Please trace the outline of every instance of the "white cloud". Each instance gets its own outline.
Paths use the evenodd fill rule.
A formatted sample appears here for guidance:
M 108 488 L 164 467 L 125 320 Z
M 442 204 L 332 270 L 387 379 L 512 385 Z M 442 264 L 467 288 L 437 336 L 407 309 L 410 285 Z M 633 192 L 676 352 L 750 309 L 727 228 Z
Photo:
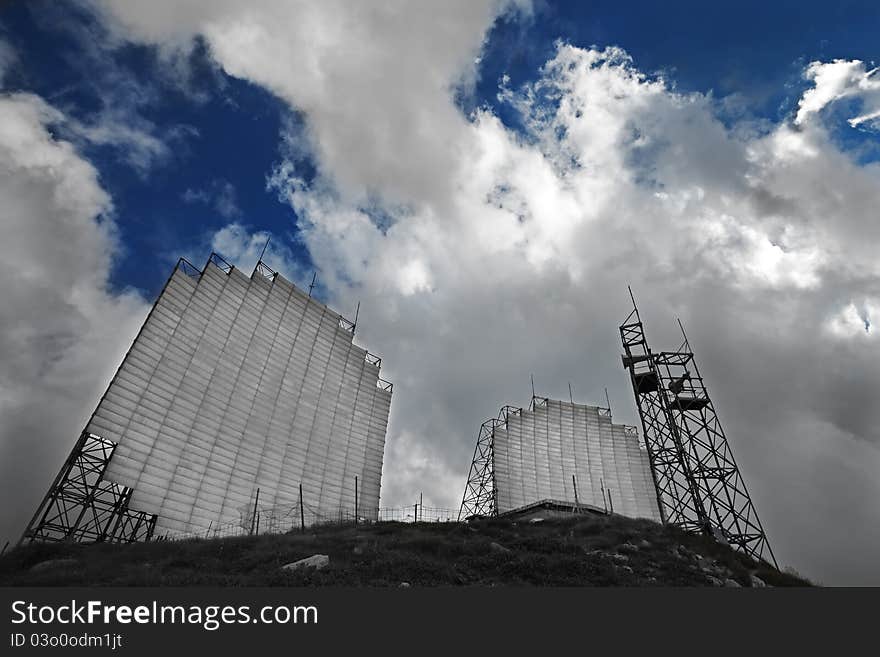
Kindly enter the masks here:
M 810 63 L 805 72 L 805 78 L 812 81 L 814 86 L 805 92 L 800 101 L 794 121 L 797 125 L 803 124 L 830 104 L 843 99 L 856 98 L 863 103 L 863 114 L 849 118 L 850 125 L 854 127 L 863 124 L 874 127 L 880 114 L 880 77 L 878 68 L 867 69 L 865 63 L 859 60 L 847 60 L 837 59 L 826 63 L 815 61 Z
M 0 302 L 0 483 L 3 499 L 18 501 L 1 507 L 3 529 L 21 531 L 73 444 L 145 316 L 148 307 L 136 292 L 113 293 L 107 284 L 113 256 L 118 250 L 114 233 L 112 201 L 99 184 L 96 170 L 79 156 L 72 144 L 53 138 L 46 126 L 66 120 L 63 115 L 33 94 L 0 95 L 0 196 L 3 200 L 3 231 L 0 243 L 0 279 L 4 280 Z
M 189 63 L 188 52 L 166 48 L 161 52 L 160 79 L 147 79 L 126 61 L 124 50 L 125 42 L 99 21 L 92 20 L 79 4 L 89 5 L 89 0 L 80 3 L 50 3 L 33 13 L 33 17 L 50 36 L 74 43 L 76 55 L 66 61 L 80 77 L 78 93 L 90 99 L 88 105 L 77 107 L 68 89 L 61 88 L 52 100 L 68 117 L 61 127 L 61 136 L 79 146 L 102 146 L 111 149 L 117 160 L 132 168 L 140 177 L 147 178 L 154 167 L 168 164 L 197 133 L 190 125 L 154 121 L 146 110 L 155 106 L 165 99 L 169 88 L 195 99 L 201 94 L 187 78 Z
M 289 246 L 290 235 L 274 235 L 268 231 L 262 230 L 254 231 L 247 225 L 237 222 L 232 222 L 221 229 L 208 235 L 208 249 L 220 255 L 230 263 L 249 275 L 254 269 L 262 256 L 263 263 L 302 287 L 307 287 L 314 272 L 297 259 Z M 200 245 L 198 254 L 190 254 L 189 261 L 202 265 L 204 247 Z
M 135 38 L 175 44 L 201 32 L 224 71 L 270 88 L 303 114 L 319 175 L 306 186 L 293 157 L 273 171 L 268 186 L 297 211 L 300 233 L 337 309 L 362 301 L 359 339 L 383 357 L 383 371 L 396 384 L 381 501 L 386 505 L 410 504 L 428 458 L 435 505 L 458 505 L 479 424 L 506 402 L 526 401 L 532 372 L 542 393 L 564 397 L 570 380 L 577 399 L 596 402 L 607 384 L 619 420 L 634 422 L 631 394 L 619 365 L 617 325 L 628 313 L 627 283 L 634 286 L 656 348 L 674 348 L 680 340 L 672 328 L 677 314 L 686 324 L 750 489 L 781 561 L 834 583 L 877 581 L 873 563 L 879 543 L 869 535 L 840 561 L 830 536 L 861 536 L 863 527 L 880 525 L 877 507 L 863 502 L 880 498 L 880 485 L 864 464 L 878 461 L 880 411 L 867 393 L 880 387 L 880 357 L 854 336 L 829 340 L 828 321 L 854 298 L 876 298 L 880 277 L 876 255 L 880 226 L 871 220 L 880 204 L 880 167 L 859 164 L 835 145 L 824 126 L 821 109 L 842 98 L 858 97 L 863 117 L 872 113 L 872 75 L 858 62 L 832 69 L 811 68 L 815 89 L 805 93 L 794 120 L 777 125 L 726 127 L 716 116 L 717 103 L 708 95 L 675 93 L 664 80 L 642 75 L 621 49 L 595 50 L 561 44 L 533 86 L 501 90 L 527 128 L 518 135 L 485 109 L 465 118 L 453 102 L 452 86 L 474 77 L 473 64 L 498 3 L 443 4 L 429 12 L 410 3 L 271 3 L 245 5 L 228 1 L 111 5 Z M 226 248 L 253 251 L 253 235 L 223 232 Z M 841 514 L 843 500 L 863 500 Z
M 183 200 L 188 203 L 198 203 L 210 206 L 222 217 L 228 219 L 240 217 L 242 213 L 237 201 L 237 193 L 233 184 L 225 180 L 213 180 L 208 188 L 196 189 L 187 188 L 182 196 Z
M 474 79 L 474 58 L 478 54 L 486 28 L 500 7 L 511 4 L 497 0 L 459 0 L 437 3 L 391 0 L 375 2 L 265 0 L 257 3 L 205 0 L 182 3 L 175 0 L 159 0 L 149 3 L 120 3 L 98 0 L 108 16 L 140 39 L 167 44 L 183 44 L 196 33 L 204 35 L 211 52 L 227 73 L 262 85 L 306 114 L 323 172 L 337 181 L 339 188 L 359 195 L 377 189 L 390 198 L 403 203 L 429 196 L 442 200 L 451 190 L 438 187 L 457 157 L 455 150 L 467 130 L 467 122 L 449 101 L 451 87 Z
M 92 144 L 110 146 L 118 149 L 121 158 L 142 175 L 146 176 L 155 164 L 171 157 L 171 150 L 166 142 L 154 134 L 155 127 L 137 117 L 133 112 L 126 110 L 114 110 L 101 114 L 91 123 L 69 121 L 68 125 L 71 130 L 70 136 L 80 138 Z
M 850 302 L 827 320 L 826 327 L 832 336 L 841 339 L 863 338 L 868 339 L 872 338 L 876 339 L 878 335 L 877 323 L 880 322 L 880 302 L 866 302 L 860 305 Z

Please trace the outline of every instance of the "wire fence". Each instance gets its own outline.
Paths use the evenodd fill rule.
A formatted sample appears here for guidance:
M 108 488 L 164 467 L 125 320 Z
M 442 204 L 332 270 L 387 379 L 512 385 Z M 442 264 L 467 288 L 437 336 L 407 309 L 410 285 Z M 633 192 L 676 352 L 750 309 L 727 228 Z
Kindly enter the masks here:
M 452 509 L 423 506 L 415 503 L 413 506 L 392 508 L 380 508 L 378 515 L 378 522 L 392 521 L 401 522 L 453 522 L 457 521 L 458 513 L 458 509 Z
M 180 532 L 160 532 L 153 536 L 153 540 L 184 540 L 200 538 L 204 539 L 265 534 L 279 534 L 303 530 L 310 527 L 333 525 L 341 526 L 382 522 L 456 522 L 459 510 L 426 506 L 417 502 L 410 506 L 377 508 L 360 510 L 356 514 L 353 508 L 320 509 L 303 502 L 290 505 L 274 506 L 262 506 L 256 504 L 240 509 L 238 518 L 220 523 L 210 523 L 207 528 Z

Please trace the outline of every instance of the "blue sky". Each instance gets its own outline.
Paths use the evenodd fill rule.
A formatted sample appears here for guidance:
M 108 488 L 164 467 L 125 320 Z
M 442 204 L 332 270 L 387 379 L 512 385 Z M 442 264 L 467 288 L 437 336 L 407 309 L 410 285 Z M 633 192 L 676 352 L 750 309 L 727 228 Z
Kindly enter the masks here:
M 115 287 L 136 286 L 150 296 L 158 293 L 175 252 L 182 254 L 205 249 L 204 241 L 209 232 L 224 225 L 229 218 L 218 214 L 210 203 L 186 202 L 186 190 L 214 193 L 217 185 L 234 181 L 235 201 L 247 223 L 259 229 L 270 229 L 281 237 L 293 228 L 289 208 L 282 206 L 266 188 L 266 175 L 278 158 L 279 131 L 282 121 L 293 116 L 284 104 L 259 87 L 222 74 L 200 47 L 191 54 L 195 90 L 185 91 L 158 71 L 161 66 L 154 48 L 134 44 L 98 45 L 98 53 L 85 48 L 82 41 L 92 29 L 101 39 L 103 30 L 89 13 L 57 5 L 44 12 L 48 4 L 13 3 L 1 16 L 8 38 L 20 55 L 10 74 L 7 89 L 36 92 L 69 115 L 87 122 L 106 105 L 127 101 L 120 94 L 141 96 L 132 103 L 131 111 L 154 126 L 158 134 L 172 134 L 173 152 L 146 172 L 126 161 L 125 147 L 81 142 L 82 153 L 98 168 L 103 184 L 113 197 L 121 239 L 127 256 L 116 261 L 112 280 Z M 119 89 L 120 77 L 131 89 Z
M 734 4 L 687 1 L 668 3 L 625 3 L 603 0 L 595 2 L 539 3 L 535 21 L 524 25 L 520 19 L 500 20 L 492 31 L 482 66 L 483 75 L 477 96 L 480 102 L 492 102 L 500 74 L 509 73 L 514 85 L 532 80 L 537 69 L 551 56 L 555 39 L 562 39 L 580 46 L 620 45 L 631 55 L 642 72 L 665 74 L 680 91 L 712 92 L 719 97 L 737 94 L 744 97 L 747 110 L 757 115 L 776 120 L 789 113 L 804 85 L 801 73 L 806 62 L 834 58 L 857 58 L 873 60 L 880 56 L 876 35 L 878 8 L 872 2 L 758 2 L 750 0 Z
M 540 394 L 590 403 L 603 403 L 607 386 L 617 421 L 637 423 L 628 382 L 620 369 L 618 324 L 629 312 L 626 286 L 632 284 L 659 349 L 678 346 L 676 316 L 684 321 L 761 518 L 780 561 L 828 583 L 880 583 L 880 409 L 872 402 L 880 385 L 880 228 L 875 211 L 880 204 L 880 8 L 873 2 L 654 3 L 451 0 L 447 2 L 151 1 L 4 2 L 0 11 L 0 197 L 4 232 L 0 246 L 0 364 L 0 497 L 14 490 L 31 510 L 67 453 L 179 255 L 201 265 L 213 248 L 248 269 L 270 234 L 269 263 L 305 286 L 319 270 L 317 296 L 346 315 L 361 303 L 357 340 L 383 358 L 383 376 L 395 382 L 383 473 L 382 506 L 408 505 L 422 492 L 429 506 L 458 508 L 478 426 L 504 403 L 523 404 L 533 373 Z M 0 538 L 16 536 L 29 511 L 0 507 Z M 846 536 L 849 560 L 835 558 Z
M 285 240 L 305 268 L 310 266 L 308 251 L 295 241 L 295 213 L 266 188 L 266 178 L 279 159 L 279 133 L 284 121 L 299 121 L 290 106 L 259 86 L 224 74 L 201 45 L 190 55 L 192 89 L 185 90 L 161 71 L 162 64 L 154 46 L 111 42 L 104 28 L 84 9 L 60 4 L 13 2 L 1 11 L 0 26 L 19 56 L 7 76 L 6 91 L 32 91 L 73 117 L 88 122 L 106 105 L 120 102 L 120 94 L 141 95 L 130 109 L 162 134 L 173 135 L 172 154 L 146 172 L 127 162 L 123 147 L 80 142 L 81 151 L 99 170 L 104 187 L 112 194 L 125 257 L 116 261 L 111 278 L 115 287 L 135 286 L 152 297 L 161 287 L 174 254 L 206 251 L 207 236 L 229 222 L 209 202 L 187 201 L 187 190 L 214 195 L 225 182 L 233 185 L 239 220 L 254 230 L 270 232 Z M 533 17 L 501 16 L 488 32 L 476 87 L 458 99 L 463 112 L 487 105 L 515 130 L 518 126 L 518 115 L 497 98 L 501 76 L 508 75 L 513 89 L 534 81 L 560 39 L 578 46 L 622 46 L 643 72 L 665 76 L 681 91 L 713 92 L 716 97 L 740 95 L 744 112 L 776 121 L 789 115 L 806 84 L 801 75 L 808 61 L 836 58 L 880 59 L 876 28 L 879 11 L 874 3 L 743 2 L 732 7 L 705 2 L 627 3 L 605 2 L 538 3 Z M 840 137 L 855 147 L 866 141 L 862 132 L 847 129 Z M 130 90 L 120 89 L 119 80 L 124 79 Z

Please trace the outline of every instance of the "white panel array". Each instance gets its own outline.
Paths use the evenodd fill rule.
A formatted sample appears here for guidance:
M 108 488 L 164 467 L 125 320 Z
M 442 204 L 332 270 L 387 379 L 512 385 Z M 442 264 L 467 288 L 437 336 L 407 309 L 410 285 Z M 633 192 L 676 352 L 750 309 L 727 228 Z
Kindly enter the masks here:
M 647 452 L 634 429 L 616 424 L 597 407 L 547 400 L 537 403 L 533 409 L 509 415 L 506 426 L 500 425 L 494 429 L 494 468 L 498 512 L 504 512 L 546 499 L 587 504 L 602 508 L 613 506 L 614 512 L 633 517 L 642 517 L 661 521 Z
M 250 278 L 233 268 L 229 273 L 210 261 L 198 278 L 176 268 L 85 430 L 118 443 L 104 478 L 134 489 L 130 506 L 135 510 L 158 514 L 155 534 L 199 531 L 248 516 L 259 488 L 259 507 L 298 506 L 300 484 L 309 518 L 354 513 L 356 476 L 358 480 L 358 511 L 362 517 L 377 518 L 385 436 L 392 392 L 379 386 L 379 368 L 361 347 L 352 344 L 352 333 L 341 325 L 340 316 L 277 274 L 271 279 L 256 271 Z

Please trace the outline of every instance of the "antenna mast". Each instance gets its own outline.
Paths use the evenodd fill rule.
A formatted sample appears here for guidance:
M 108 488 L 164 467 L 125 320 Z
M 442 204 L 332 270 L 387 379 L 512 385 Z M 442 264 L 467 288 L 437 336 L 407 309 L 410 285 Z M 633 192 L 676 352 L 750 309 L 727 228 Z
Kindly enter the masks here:
M 272 235 L 268 236 L 260 255 L 258 262 L 262 262 L 263 257 L 270 241 L 271 237 L 271 236 Z
M 663 521 L 691 532 L 708 534 L 754 558 L 770 562 L 778 567 L 702 378 L 680 321 L 684 342 L 678 351 L 654 353 L 649 347 L 632 291 L 633 309 L 619 329 L 624 352 L 622 359 L 624 369 L 628 370 L 640 418 Z

